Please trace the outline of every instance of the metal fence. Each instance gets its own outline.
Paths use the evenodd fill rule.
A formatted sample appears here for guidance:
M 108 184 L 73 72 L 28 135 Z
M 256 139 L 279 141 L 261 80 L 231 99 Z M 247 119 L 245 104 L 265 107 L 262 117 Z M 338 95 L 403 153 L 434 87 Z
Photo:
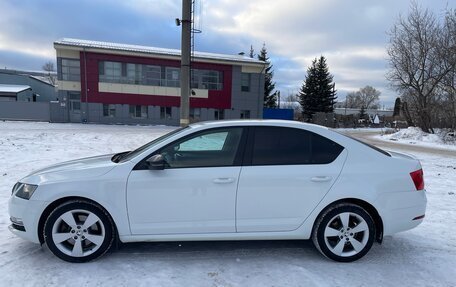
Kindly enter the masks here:
M 0 120 L 19 120 L 42 121 L 50 121 L 50 106 L 49 102 L 36 102 L 14 101 L 8 102 L 3 100 L 0 104 Z

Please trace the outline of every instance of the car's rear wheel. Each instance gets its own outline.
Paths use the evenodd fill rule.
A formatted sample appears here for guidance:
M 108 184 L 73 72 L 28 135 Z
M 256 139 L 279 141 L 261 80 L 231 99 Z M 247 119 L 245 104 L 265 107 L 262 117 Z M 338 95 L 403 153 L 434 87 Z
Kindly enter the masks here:
M 47 245 L 53 254 L 65 261 L 79 263 L 86 262 L 97 258 L 104 254 L 112 245 L 115 237 L 115 230 L 113 222 L 109 215 L 101 206 L 88 201 L 76 200 L 64 203 L 53 210 L 48 217 L 44 226 L 44 238 Z
M 329 208 L 318 218 L 314 227 L 312 238 L 315 246 L 325 256 L 333 260 L 341 262 L 352 262 L 364 256 L 369 251 L 373 244 L 375 236 L 375 225 L 373 219 L 367 211 L 358 205 L 343 203 Z

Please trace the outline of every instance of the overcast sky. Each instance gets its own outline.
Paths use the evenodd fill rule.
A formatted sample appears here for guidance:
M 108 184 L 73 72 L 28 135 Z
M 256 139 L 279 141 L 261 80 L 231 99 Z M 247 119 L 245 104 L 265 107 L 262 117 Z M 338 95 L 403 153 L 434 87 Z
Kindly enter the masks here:
M 387 107 L 392 105 L 397 94 L 389 86 L 384 77 L 388 67 L 385 49 L 388 42 L 387 32 L 401 14 L 407 15 L 410 4 L 409 0 L 279 0 L 252 0 L 248 1 L 232 0 L 198 0 L 202 5 L 196 9 L 199 17 L 197 25 L 203 32 L 196 36 L 195 49 L 199 51 L 232 54 L 243 52 L 248 53 L 252 44 L 257 53 L 265 43 L 274 68 L 274 80 L 283 97 L 298 91 L 305 77 L 307 68 L 315 57 L 322 55 L 326 57 L 338 91 L 339 100 L 344 100 L 347 91 L 356 90 L 366 85 L 370 85 L 382 91 L 381 100 Z M 40 70 L 44 62 L 56 59 L 52 41 L 66 37 L 180 49 L 180 30 L 173 19 L 181 17 L 181 0 L 80 0 L 76 1 L 58 0 L 0 0 L 0 67 L 34 70 Z M 423 7 L 434 11 L 438 16 L 442 16 L 446 7 L 455 8 L 454 2 L 443 0 L 423 0 L 417 2 Z

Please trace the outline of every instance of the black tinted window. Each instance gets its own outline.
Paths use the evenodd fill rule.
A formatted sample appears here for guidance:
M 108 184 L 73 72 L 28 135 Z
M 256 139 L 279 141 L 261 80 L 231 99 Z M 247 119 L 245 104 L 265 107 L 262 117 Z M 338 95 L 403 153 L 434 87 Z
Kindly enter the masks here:
M 313 164 L 326 164 L 334 161 L 344 148 L 333 141 L 311 132 L 299 129 L 274 127 L 256 127 L 255 130 L 252 160 L 252 165 L 276 165 Z

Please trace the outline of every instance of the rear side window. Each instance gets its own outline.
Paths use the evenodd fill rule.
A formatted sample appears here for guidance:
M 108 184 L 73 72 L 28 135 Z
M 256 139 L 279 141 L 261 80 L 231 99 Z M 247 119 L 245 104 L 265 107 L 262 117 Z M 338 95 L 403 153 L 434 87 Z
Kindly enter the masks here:
M 252 156 L 252 165 L 287 165 L 310 164 L 327 164 L 335 160 L 343 150 L 342 146 L 326 138 L 311 132 L 299 129 L 292 128 L 270 127 L 256 127 L 254 136 Z
M 349 135 L 338 131 L 333 129 L 333 131 L 339 133 L 339 134 L 349 138 L 358 142 L 380 153 L 389 157 L 391 157 L 391 154 L 384 150 L 375 146 L 365 142 L 361 140 Z

